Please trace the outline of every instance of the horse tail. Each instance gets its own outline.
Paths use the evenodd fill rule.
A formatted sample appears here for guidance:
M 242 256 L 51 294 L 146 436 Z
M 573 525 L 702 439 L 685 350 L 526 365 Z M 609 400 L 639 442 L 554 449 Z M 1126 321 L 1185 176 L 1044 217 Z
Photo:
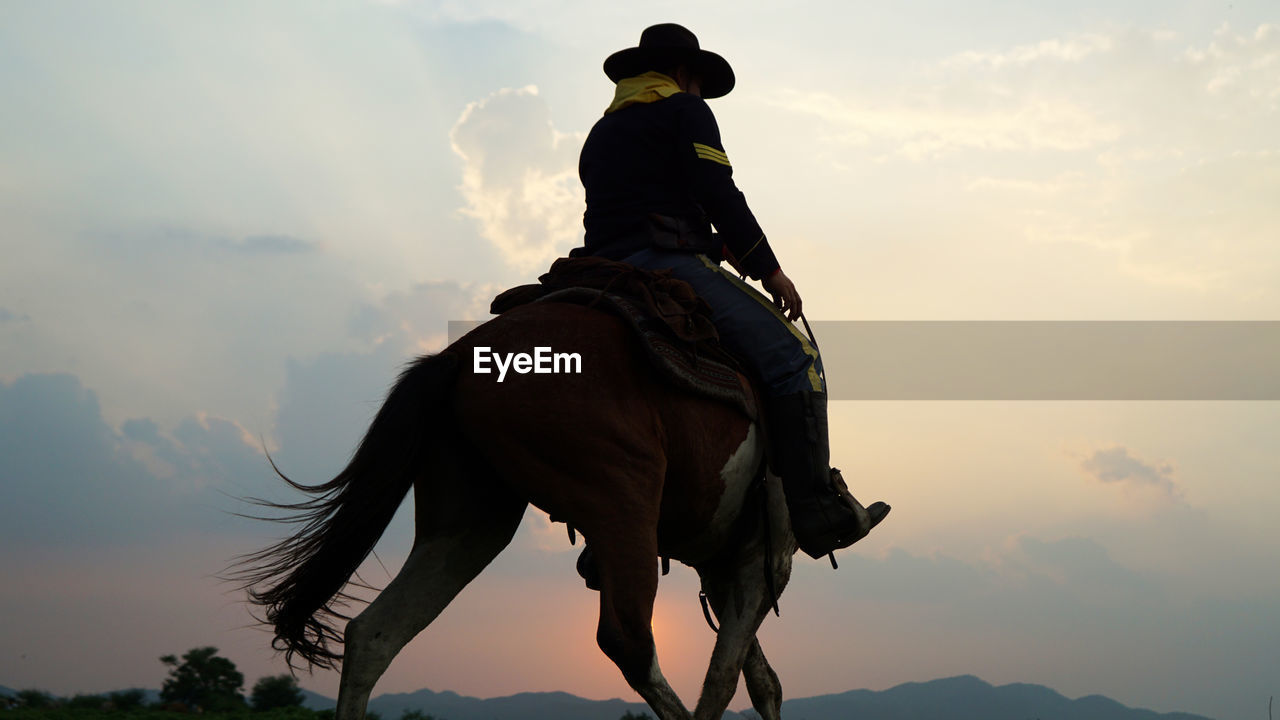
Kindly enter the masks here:
M 403 371 L 347 466 L 330 481 L 312 486 L 296 483 L 271 466 L 289 485 L 313 496 L 305 501 L 293 504 L 254 500 L 257 504 L 289 512 L 285 517 L 267 519 L 301 525 L 299 532 L 261 551 L 240 558 L 233 576 L 247 592 L 251 604 L 263 610 L 258 619 L 274 629 L 273 649 L 283 652 L 290 668 L 297 655 L 310 666 L 332 669 L 341 657 L 342 636 L 335 621 L 350 619 L 340 611 L 353 598 L 344 591 L 348 583 L 367 588 L 358 577 L 351 579 L 372 550 L 426 464 L 429 453 L 449 427 L 449 408 L 458 364 L 456 355 L 447 352 L 421 358 Z

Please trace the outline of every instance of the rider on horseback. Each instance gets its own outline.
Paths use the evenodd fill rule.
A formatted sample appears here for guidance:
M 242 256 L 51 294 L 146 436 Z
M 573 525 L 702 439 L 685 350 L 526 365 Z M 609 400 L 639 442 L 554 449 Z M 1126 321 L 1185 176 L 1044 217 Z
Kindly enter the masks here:
M 737 355 L 763 382 L 771 437 L 772 465 L 782 481 L 799 547 L 816 559 L 863 538 L 889 511 L 883 502 L 865 508 L 850 494 L 838 471 L 829 465 L 826 386 L 818 351 L 790 322 L 801 316 L 801 297 L 782 269 L 761 229 L 732 180 L 732 168 L 722 146 L 715 118 L 703 98 L 723 97 L 736 82 L 729 64 L 719 55 L 700 49 L 695 35 L 680 25 L 662 23 L 643 30 L 639 46 L 618 51 L 605 60 L 604 71 L 617 85 L 614 101 L 591 131 L 581 152 L 579 173 L 586 192 L 585 241 L 571 256 L 597 255 L 649 269 L 670 269 L 674 276 L 689 283 L 710 306 L 722 344 Z M 719 265 L 722 258 L 761 283 L 774 299 L 773 303 Z

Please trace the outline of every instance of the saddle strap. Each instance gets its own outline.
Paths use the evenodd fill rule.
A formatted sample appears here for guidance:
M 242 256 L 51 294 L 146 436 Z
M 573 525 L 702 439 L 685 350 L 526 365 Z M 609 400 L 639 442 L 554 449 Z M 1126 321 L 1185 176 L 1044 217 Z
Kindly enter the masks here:
M 714 632 L 718 633 L 719 629 L 715 622 L 709 605 L 709 601 L 705 591 L 699 590 L 699 597 L 705 619 L 710 627 Z
M 773 547 L 772 534 L 769 513 L 768 497 L 766 484 L 767 480 L 767 469 L 765 473 L 761 473 L 758 485 L 760 489 L 762 514 L 764 554 L 763 567 L 765 584 L 775 616 L 781 617 L 775 580 L 772 570 Z

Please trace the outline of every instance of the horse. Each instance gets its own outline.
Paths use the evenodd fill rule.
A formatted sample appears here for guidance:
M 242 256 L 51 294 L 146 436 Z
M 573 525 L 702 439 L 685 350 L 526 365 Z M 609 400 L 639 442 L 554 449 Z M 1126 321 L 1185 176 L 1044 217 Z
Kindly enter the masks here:
M 400 375 L 347 466 L 330 481 L 312 486 L 281 478 L 311 498 L 297 503 L 264 503 L 291 512 L 285 519 L 302 525 L 294 535 L 240 560 L 239 578 L 291 667 L 297 657 L 313 667 L 342 668 L 336 720 L 362 720 L 373 686 L 403 646 L 424 628 L 510 543 L 529 504 L 582 533 L 593 550 L 599 586 L 598 646 L 661 720 L 719 720 L 744 676 L 752 706 L 764 720 L 780 718 L 781 686 L 755 635 L 790 576 L 795 543 L 778 478 L 767 472 L 762 429 L 738 408 L 672 387 L 649 366 L 634 330 L 617 317 L 597 308 L 558 302 L 536 302 L 510 310 L 476 328 L 439 353 L 418 359 Z M 679 560 L 697 570 L 704 595 L 720 624 L 700 696 L 692 714 L 668 684 L 660 668 L 651 625 L 661 557 Z M 342 614 L 345 587 L 378 540 L 411 486 L 414 490 L 415 540 L 402 569 L 354 619 Z M 577 373 L 508 372 L 501 382 L 495 373 L 475 372 L 477 352 L 504 357 L 536 353 L 539 347 L 580 354 Z M 343 634 L 335 625 L 349 619 Z

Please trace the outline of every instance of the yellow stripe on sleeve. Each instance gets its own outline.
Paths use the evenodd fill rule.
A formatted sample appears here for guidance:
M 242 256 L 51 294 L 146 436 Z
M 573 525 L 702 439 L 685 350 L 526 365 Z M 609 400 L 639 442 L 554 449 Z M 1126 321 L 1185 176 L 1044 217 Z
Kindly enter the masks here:
M 701 159 L 709 160 L 728 167 L 732 166 L 726 159 L 713 155 L 699 152 L 697 156 Z
M 701 156 L 710 156 L 721 159 L 725 164 L 728 164 L 728 157 L 724 152 L 708 145 L 694 142 L 693 144 L 695 151 Z

